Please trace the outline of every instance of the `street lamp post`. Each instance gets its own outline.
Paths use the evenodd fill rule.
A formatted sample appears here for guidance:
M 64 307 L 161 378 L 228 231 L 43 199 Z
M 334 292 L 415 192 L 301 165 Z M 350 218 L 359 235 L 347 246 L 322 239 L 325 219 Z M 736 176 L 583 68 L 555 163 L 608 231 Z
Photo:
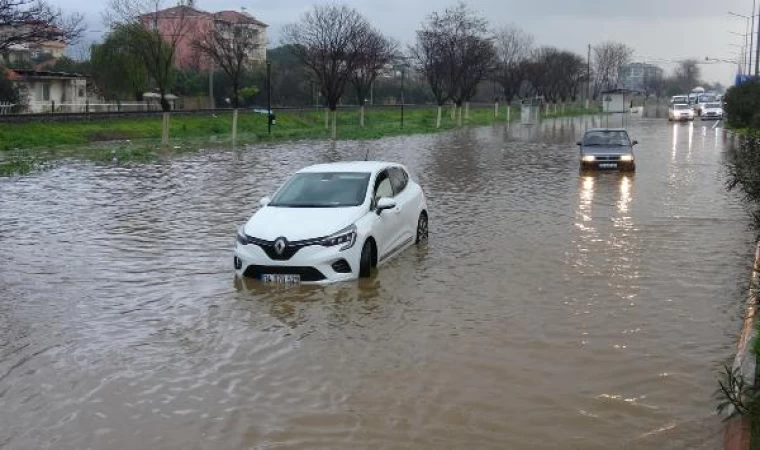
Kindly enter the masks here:
M 404 124 L 404 115 L 405 93 L 405 75 L 406 69 L 403 65 L 402 67 L 401 78 L 401 127 L 403 130 Z
M 271 137 L 272 127 L 272 120 L 271 97 L 271 61 L 267 61 L 267 87 L 268 95 L 267 93 L 268 103 L 267 117 L 268 125 L 268 133 Z
M 751 74 L 751 62 L 753 46 L 755 43 L 752 39 L 749 43 L 746 37 L 754 35 L 754 23 L 756 3 L 756 0 L 753 3 L 753 11 L 752 16 L 749 16 L 732 12 L 728 12 L 729 15 L 736 17 L 745 19 L 744 49 L 743 53 L 746 51 L 749 56 L 742 59 L 747 63 L 745 65 L 747 74 Z M 755 61 L 755 75 L 758 75 L 758 69 L 760 69 L 758 65 L 758 58 L 760 58 L 760 46 L 758 45 Z M 760 24 L 758 27 L 758 43 L 760 43 Z M 736 35 L 740 33 L 732 33 Z M 749 31 L 751 27 L 752 31 Z

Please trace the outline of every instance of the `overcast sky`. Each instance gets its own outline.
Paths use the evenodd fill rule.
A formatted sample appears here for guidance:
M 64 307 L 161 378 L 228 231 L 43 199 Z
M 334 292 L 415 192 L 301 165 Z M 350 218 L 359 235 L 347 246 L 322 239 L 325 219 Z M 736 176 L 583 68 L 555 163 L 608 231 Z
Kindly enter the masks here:
M 493 26 L 514 23 L 534 35 L 538 44 L 556 46 L 586 55 L 587 45 L 610 40 L 624 42 L 636 50 L 635 60 L 658 63 L 668 72 L 672 71 L 675 59 L 694 58 L 704 61 L 706 57 L 733 60 L 741 49 L 731 44 L 742 45 L 743 38 L 729 32 L 745 33 L 746 20 L 727 15 L 731 11 L 748 16 L 752 14 L 753 0 L 468 0 L 470 7 L 486 16 Z M 352 0 L 346 2 L 359 10 L 386 34 L 404 43 L 411 42 L 420 23 L 429 12 L 451 6 L 455 1 L 413 0 Z M 196 0 L 196 6 L 203 10 L 238 9 L 245 7 L 247 11 L 270 25 L 269 33 L 270 45 L 278 45 L 281 26 L 297 20 L 302 13 L 323 0 Z M 83 12 L 91 29 L 90 38 L 98 38 L 102 28 L 100 12 L 92 7 L 101 3 L 88 0 L 50 0 L 66 10 Z M 725 85 L 732 83 L 736 68 L 730 64 L 701 65 L 704 79 L 709 82 L 719 81 Z

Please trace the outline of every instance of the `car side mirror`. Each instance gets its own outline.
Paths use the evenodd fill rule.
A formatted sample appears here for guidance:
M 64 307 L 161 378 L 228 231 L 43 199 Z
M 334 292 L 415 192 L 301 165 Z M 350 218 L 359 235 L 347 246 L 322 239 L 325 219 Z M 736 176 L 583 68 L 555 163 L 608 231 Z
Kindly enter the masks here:
M 384 197 L 378 200 L 376 208 L 376 212 L 379 216 L 382 212 L 382 211 L 392 209 L 396 207 L 396 201 L 390 198 Z
M 578 146 L 582 146 L 582 142 L 581 141 L 577 141 L 579 142 L 576 142 L 577 147 Z
M 632 146 L 636 146 L 638 143 L 638 141 L 637 140 L 633 140 L 632 142 Z
M 259 202 L 260 206 L 265 207 L 271 202 L 271 198 L 266 196 L 262 198 L 261 199 Z

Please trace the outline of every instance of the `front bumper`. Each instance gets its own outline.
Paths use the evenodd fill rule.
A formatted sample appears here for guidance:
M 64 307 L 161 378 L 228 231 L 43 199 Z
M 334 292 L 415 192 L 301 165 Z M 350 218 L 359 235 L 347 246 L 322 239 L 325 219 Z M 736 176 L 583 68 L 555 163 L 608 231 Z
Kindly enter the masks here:
M 319 245 L 308 246 L 300 249 L 289 260 L 275 260 L 270 258 L 262 248 L 257 245 L 251 244 L 243 245 L 238 242 L 234 252 L 234 264 L 236 276 L 260 279 L 262 274 L 285 275 L 299 275 L 303 284 L 326 284 L 357 279 L 359 274 L 359 265 L 362 247 L 358 241 L 349 249 L 341 251 L 340 246 L 326 247 Z M 337 272 L 336 267 L 342 270 Z
M 694 116 L 692 115 L 677 115 L 679 116 L 674 116 L 672 120 L 679 121 L 690 121 L 694 120 Z
M 597 161 L 591 162 L 581 161 L 581 170 L 607 170 L 630 171 L 635 171 L 635 161 L 628 161 L 624 162 L 620 161 Z M 611 167 L 610 165 L 615 165 L 615 167 Z

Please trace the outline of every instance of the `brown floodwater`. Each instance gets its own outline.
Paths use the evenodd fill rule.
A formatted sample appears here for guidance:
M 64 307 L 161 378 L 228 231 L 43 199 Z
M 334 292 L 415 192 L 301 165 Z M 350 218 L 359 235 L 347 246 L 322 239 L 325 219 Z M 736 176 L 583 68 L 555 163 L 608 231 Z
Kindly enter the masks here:
M 639 142 L 637 174 L 579 175 L 575 141 L 583 129 L 600 119 L 553 120 L 532 128 L 496 126 L 442 134 L 391 138 L 370 142 L 301 142 L 234 150 L 212 149 L 162 158 L 154 164 L 100 164 L 61 160 L 52 170 L 0 181 L 0 449 L 351 449 L 360 448 L 656 449 L 715 448 L 721 431 L 713 397 L 720 365 L 732 358 L 751 261 L 753 236 L 746 211 L 735 193 L 726 193 L 723 161 L 727 138 L 710 124 L 669 124 L 664 120 L 630 120 L 627 126 Z M 232 254 L 236 230 L 255 209 L 258 202 L 295 170 L 313 163 L 363 158 L 368 150 L 371 158 L 405 163 L 428 194 L 432 236 L 427 247 L 410 249 L 366 281 L 322 287 L 266 287 L 233 279 Z

